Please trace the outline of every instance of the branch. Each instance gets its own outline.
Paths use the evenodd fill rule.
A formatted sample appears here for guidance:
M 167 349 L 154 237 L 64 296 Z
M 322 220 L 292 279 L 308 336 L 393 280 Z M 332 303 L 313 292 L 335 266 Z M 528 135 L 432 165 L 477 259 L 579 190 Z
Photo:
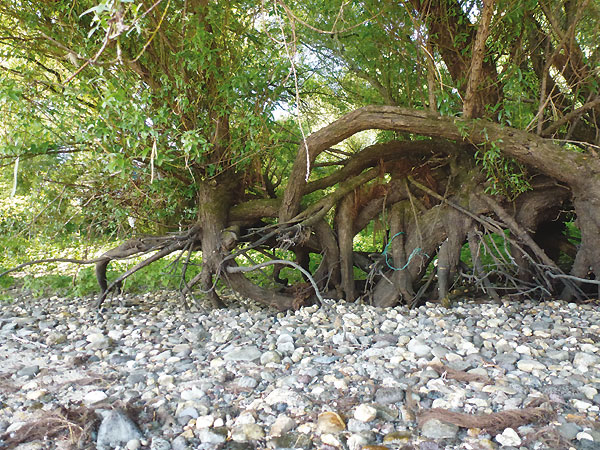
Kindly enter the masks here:
M 78 264 L 91 264 L 103 261 L 107 258 L 105 257 L 94 258 L 96 259 L 87 260 L 83 260 L 68 258 L 52 258 L 42 259 L 31 261 L 24 263 L 0 273 L 0 277 L 12 272 L 16 271 L 22 268 L 37 264 L 45 263 L 60 262 L 64 262 Z
M 542 131 L 541 136 L 546 137 L 551 135 L 563 125 L 580 116 L 588 110 L 594 108 L 600 104 L 600 95 L 593 100 L 589 101 L 579 108 L 576 109 L 567 114 L 557 121 L 550 125 Z

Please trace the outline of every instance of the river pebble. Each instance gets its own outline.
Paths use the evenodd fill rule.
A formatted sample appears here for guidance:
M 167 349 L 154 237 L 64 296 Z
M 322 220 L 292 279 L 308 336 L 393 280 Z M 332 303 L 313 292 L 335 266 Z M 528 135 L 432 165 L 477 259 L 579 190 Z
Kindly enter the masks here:
M 94 411 L 80 426 L 92 426 L 89 446 L 135 449 L 323 449 L 474 449 L 518 448 L 539 450 L 556 448 L 600 448 L 600 315 L 597 303 L 575 304 L 553 300 L 539 303 L 528 301 L 501 304 L 458 302 L 450 310 L 433 303 L 409 311 L 406 307 L 378 308 L 358 303 L 337 302 L 280 313 L 242 299 L 224 310 L 183 309 L 179 293 L 162 292 L 114 297 L 101 312 L 93 308 L 93 299 L 31 298 L 26 296 L 0 304 L 0 448 L 28 423 L 55 412 L 83 408 Z M 449 412 L 482 415 L 536 406 L 552 413 L 546 421 L 518 423 L 493 431 L 454 424 Z M 53 448 L 67 445 L 69 434 L 28 443 L 29 448 Z M 421 414 L 436 408 L 436 418 L 420 421 Z

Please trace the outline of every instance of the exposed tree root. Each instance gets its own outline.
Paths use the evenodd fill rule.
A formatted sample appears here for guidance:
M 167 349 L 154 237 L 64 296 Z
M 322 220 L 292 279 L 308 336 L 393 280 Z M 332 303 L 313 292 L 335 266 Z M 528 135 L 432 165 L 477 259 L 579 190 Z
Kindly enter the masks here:
M 549 423 L 555 416 L 556 412 L 543 408 L 540 407 L 536 408 L 527 408 L 503 411 L 495 413 L 479 414 L 469 414 L 456 412 L 441 408 L 435 408 L 421 412 L 418 416 L 419 426 L 423 426 L 423 424 L 429 420 L 434 419 L 461 427 L 468 428 L 477 428 L 485 430 L 493 435 L 503 431 L 505 428 L 517 428 L 520 426 L 532 423 Z
M 468 373 L 466 372 L 453 369 L 451 367 L 441 364 L 431 364 L 428 366 L 433 369 L 439 374 L 445 376 L 445 378 L 459 381 L 470 382 L 476 382 L 488 384 L 492 381 L 486 376 Z
M 586 299 L 600 291 L 595 273 L 600 273 L 600 260 L 595 250 L 600 244 L 600 215 L 596 211 L 594 198 L 584 192 L 578 175 L 558 171 L 536 152 L 529 164 L 546 174 L 535 177 L 531 189 L 513 201 L 486 193 L 485 180 L 474 160 L 475 144 L 486 142 L 484 135 L 492 133 L 504 142 L 506 153 L 527 163 L 531 150 L 524 150 L 521 142 L 549 152 L 561 162 L 578 164 L 568 152 L 558 152 L 550 143 L 515 130 L 507 132 L 490 123 L 484 133 L 479 124 L 471 121 L 470 144 L 465 144 L 455 122 L 424 113 L 386 107 L 369 107 L 356 111 L 308 137 L 309 158 L 313 163 L 322 151 L 357 131 L 372 127 L 413 132 L 439 137 L 431 140 L 396 141 L 370 146 L 344 160 L 320 164 L 341 166 L 324 177 L 305 182 L 306 150 L 301 150 L 281 198 L 273 185 L 264 187 L 267 198 L 245 198 L 235 176 L 198 186 L 198 219 L 186 232 L 163 236 L 149 236 L 132 239 L 92 260 L 67 260 L 78 263 L 94 263 L 101 292 L 97 304 L 131 275 L 175 251 L 184 259 L 180 286 L 184 296 L 200 291 L 216 308 L 224 305 L 216 291 L 219 282 L 239 293 L 278 310 L 293 308 L 307 302 L 307 291 L 315 293 L 314 301 L 321 302 L 320 291 L 351 301 L 361 298 L 377 306 L 412 305 L 434 298 L 447 305 L 454 285 L 466 282 L 498 302 L 501 296 L 540 298 L 562 291 L 565 298 Z M 109 284 L 106 276 L 107 266 L 112 260 L 150 255 Z M 564 237 L 566 221 L 576 213 L 583 239 L 578 249 Z M 370 227 L 379 229 L 370 252 L 357 251 L 355 237 Z M 270 283 L 273 279 L 280 287 L 273 289 L 257 286 L 242 274 L 260 268 Z M 190 280 L 185 276 L 193 252 L 202 252 L 202 271 Z M 279 275 L 283 264 L 296 268 L 303 279 L 292 287 Z M 295 261 L 285 260 L 284 252 L 294 253 Z M 242 256 L 252 267 L 241 267 Z
M 15 448 L 20 444 L 37 440 L 51 441 L 64 440 L 68 440 L 77 448 L 82 448 L 84 443 L 90 443 L 92 430 L 99 424 L 99 419 L 94 410 L 83 406 L 74 408 L 69 408 L 61 406 L 50 412 L 44 412 L 41 417 L 26 423 L 13 433 L 6 433 L 0 436 L 0 441 L 3 441 L 7 449 Z

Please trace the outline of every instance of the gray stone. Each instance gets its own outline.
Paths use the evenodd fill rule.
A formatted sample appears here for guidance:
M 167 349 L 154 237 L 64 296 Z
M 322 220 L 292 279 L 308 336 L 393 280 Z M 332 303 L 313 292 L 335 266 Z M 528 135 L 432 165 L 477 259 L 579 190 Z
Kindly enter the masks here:
M 33 366 L 28 366 L 24 367 L 18 371 L 17 371 L 16 375 L 22 377 L 33 377 L 39 373 L 40 369 L 38 365 L 31 365 Z
M 188 450 L 189 446 L 187 444 L 185 437 L 181 436 L 180 435 L 171 442 L 171 446 L 172 450 Z
M 579 367 L 584 366 L 582 367 L 594 366 L 600 362 L 600 358 L 594 354 L 582 352 L 577 352 L 574 357 L 573 364 L 575 367 Z
M 375 402 L 382 404 L 389 404 L 403 402 L 405 394 L 402 388 L 395 387 L 393 388 L 382 388 L 378 389 L 375 395 Z
M 150 449 L 151 450 L 171 450 L 172 448 L 170 442 L 164 439 L 157 437 L 153 437 L 151 442 Z
M 313 443 L 311 438 L 307 434 L 299 433 L 288 433 L 281 436 L 270 439 L 267 445 L 271 448 L 279 450 L 284 450 L 293 449 L 295 450 L 300 449 L 307 450 L 313 448 Z
M 359 433 L 363 432 L 368 431 L 371 429 L 371 425 L 369 424 L 353 418 L 350 418 L 347 423 L 347 427 L 348 431 L 355 433 Z
M 450 424 L 440 421 L 436 419 L 430 419 L 423 424 L 421 428 L 421 434 L 425 437 L 431 439 L 451 439 L 455 438 L 458 432 L 458 428 L 456 425 Z
M 177 413 L 178 417 L 182 417 L 186 416 L 189 417 L 193 419 L 197 419 L 199 416 L 199 414 L 196 408 L 192 407 L 187 407 L 182 409 L 182 410 Z
M 554 360 L 559 361 L 567 361 L 569 358 L 569 352 L 562 350 L 550 350 L 546 352 L 547 357 Z
M 135 384 L 146 381 L 146 377 L 147 371 L 145 370 L 136 370 L 138 371 L 131 372 L 129 376 L 127 378 L 127 382 L 130 384 Z
M 256 379 L 249 376 L 241 376 L 243 377 L 237 379 L 235 383 L 238 387 L 242 388 L 246 388 L 253 389 L 258 385 L 258 381 Z
M 130 440 L 142 438 L 142 434 L 135 423 L 121 410 L 97 410 L 104 417 L 98 430 L 97 441 L 97 446 L 98 450 L 109 449 L 127 444 Z
M 570 422 L 562 423 L 558 428 L 559 433 L 567 440 L 574 440 L 579 432 L 583 429 L 578 425 L 574 423 Z
M 432 441 L 423 441 L 425 442 L 421 442 L 419 446 L 419 450 L 440 450 L 440 448 L 438 444 Z
M 436 346 L 432 348 L 432 353 L 435 357 L 442 358 L 448 353 L 449 353 L 449 350 L 447 348 L 440 346 Z
M 250 345 L 252 346 L 248 346 L 236 348 L 230 351 L 223 356 L 223 359 L 227 361 L 251 361 L 258 360 L 261 356 L 261 351 L 256 346 Z

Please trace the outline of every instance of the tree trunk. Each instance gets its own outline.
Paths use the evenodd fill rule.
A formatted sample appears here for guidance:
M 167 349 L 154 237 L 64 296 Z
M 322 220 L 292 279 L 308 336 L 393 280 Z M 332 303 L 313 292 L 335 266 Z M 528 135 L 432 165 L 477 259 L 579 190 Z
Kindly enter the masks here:
M 336 214 L 335 222 L 337 231 L 340 256 L 341 284 L 345 297 L 346 301 L 354 301 L 356 298 L 356 291 L 353 264 L 353 239 L 354 235 L 353 231 L 354 207 L 354 193 L 349 193 L 339 204 Z
M 234 184 L 226 180 L 218 184 L 202 183 L 198 188 L 198 223 L 201 228 L 202 269 L 199 278 L 200 288 L 207 296 L 215 308 L 223 307 L 224 305 L 214 289 L 214 279 L 226 254 L 221 243 L 221 233 L 227 226 L 228 212 L 233 198 Z

